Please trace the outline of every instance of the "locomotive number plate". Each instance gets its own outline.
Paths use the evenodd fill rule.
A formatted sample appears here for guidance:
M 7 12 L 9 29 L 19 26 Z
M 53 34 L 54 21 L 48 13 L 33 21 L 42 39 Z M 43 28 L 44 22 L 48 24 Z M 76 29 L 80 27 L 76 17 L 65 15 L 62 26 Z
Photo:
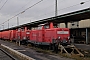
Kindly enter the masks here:
M 69 34 L 69 32 L 67 31 L 57 31 L 57 34 Z
M 26 32 L 26 34 L 30 34 L 30 32 Z

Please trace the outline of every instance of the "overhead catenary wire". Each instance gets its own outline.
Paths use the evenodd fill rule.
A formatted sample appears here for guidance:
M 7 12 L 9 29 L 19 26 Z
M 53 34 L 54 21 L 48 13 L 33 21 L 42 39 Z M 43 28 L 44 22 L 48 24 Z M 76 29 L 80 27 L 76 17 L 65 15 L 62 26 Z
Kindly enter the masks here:
M 22 13 L 31 8 L 43 1 L 44 0 L 40 0 L 40 1 L 34 4 L 23 11 L 20 13 Z
M 31 4 L 29 3 L 33 0 L 31 0 L 23 6 L 18 10 L 15 12 L 17 12 L 21 9 L 23 8 L 29 4 Z
M 2 1 L 3 0 L 0 0 L 0 4 Z
M 77 6 L 81 4 L 81 5 L 87 2 L 90 2 L 90 0 L 85 1 L 84 3 L 84 1 L 80 3 L 69 6 L 58 10 L 56 11 L 61 11 L 62 10 L 71 8 Z M 53 11 L 48 13 L 46 13 L 35 17 L 37 17 L 47 15 L 53 12 L 55 11 Z
M 47 7 L 43 9 L 41 10 L 43 10 L 52 6 L 56 4 L 55 3 L 53 4 L 52 5 Z M 66 0 L 62 0 L 57 3 L 61 3 L 65 1 Z
M 42 11 L 48 8 L 50 8 L 50 7 L 55 5 L 55 3 L 51 5 L 45 8 L 44 8 L 41 10 L 39 11 Z M 61 3 L 65 1 L 66 0 L 62 0 L 57 3 Z M 37 12 L 39 12 L 38 10 Z
M 50 7 L 55 5 L 55 3 L 53 4 L 52 4 L 49 6 L 38 11 L 37 12 L 45 10 L 45 9 L 48 10 L 47 8 L 51 8 Z M 61 3 L 65 1 L 66 0 L 61 0 L 57 2 L 57 3 Z M 40 16 L 41 16 L 41 15 L 40 14 Z M 37 17 L 38 17 L 38 16 L 37 15 Z
M 1 25 L 15 17 L 18 16 L 18 15 L 23 13 L 27 10 L 31 8 L 36 5 L 42 1 L 44 0 L 41 0 L 35 4 L 31 6 L 19 13 L 9 19 L 1 24 L 0 25 Z M 82 3 L 80 3 L 78 4 L 76 4 L 72 6 L 69 6 L 69 7 L 70 8 L 78 5 Z M 57 10 L 59 11 L 60 10 L 67 9 L 68 7 L 62 9 Z M 90 0 L 86 1 L 85 2 L 85 3 L 90 1 Z
M 79 5 L 80 4 L 77 4 L 67 7 L 57 10 L 58 11 L 60 11 L 66 9 Z M 37 17 L 46 15 L 51 13 L 54 12 L 54 11 L 47 13 L 37 16 Z
M 29 2 L 22 7 L 21 6 L 21 10 L 23 8 L 31 2 L 32 0 L 29 1 Z M 8 22 L 8 29 L 9 27 L 9 20 L 8 20 L 4 22 Z M 1 3 L 2 0 L 0 2 Z M 20 9 L 19 8 L 19 10 L 20 10 Z M 14 13 L 15 13 L 15 12 L 14 11 Z M 4 24 L 4 23 L 3 22 L 3 24 Z
M 55 3 L 53 4 L 52 4 L 49 6 L 38 11 L 36 12 L 42 11 L 46 9 L 49 10 L 46 8 L 50 8 L 50 7 L 55 5 Z M 66 0 L 61 0 L 56 3 L 60 3 L 61 3 L 65 1 Z M 40 16 L 41 16 L 41 15 L 40 14 Z M 38 16 L 37 15 L 37 17 L 38 17 Z
M 44 0 L 41 0 L 37 2 L 31 6 L 27 8 L 21 12 L 12 17 L 4 22 L 0 24 L 1 25 L 10 20 L 19 15 L 23 13 L 27 10 L 35 6 Z
M 4 7 L 8 0 L 6 0 L 4 4 L 1 6 L 0 10 Z

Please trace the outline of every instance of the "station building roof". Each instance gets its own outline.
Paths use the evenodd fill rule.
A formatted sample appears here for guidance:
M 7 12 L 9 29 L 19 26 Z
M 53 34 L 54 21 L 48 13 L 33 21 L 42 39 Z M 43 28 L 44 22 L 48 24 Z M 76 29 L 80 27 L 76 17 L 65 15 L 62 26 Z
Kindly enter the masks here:
M 5 29 L 3 30 L 7 30 L 19 28 L 25 26 L 29 26 L 33 27 L 38 25 L 41 24 L 49 22 L 62 23 L 74 21 L 78 21 L 86 19 L 89 19 L 90 17 L 90 8 L 86 8 L 88 9 L 85 9 L 73 12 L 61 15 L 57 16 L 44 19 L 36 21 L 29 23 L 28 23 L 14 27 L 7 29 Z

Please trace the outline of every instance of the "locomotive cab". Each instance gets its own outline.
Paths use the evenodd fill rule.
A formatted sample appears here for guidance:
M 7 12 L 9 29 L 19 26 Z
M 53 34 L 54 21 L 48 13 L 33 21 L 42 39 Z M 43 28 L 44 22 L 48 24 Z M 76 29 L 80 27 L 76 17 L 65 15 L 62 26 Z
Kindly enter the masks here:
M 44 38 L 45 42 L 52 44 L 57 44 L 66 45 L 70 44 L 70 35 L 69 28 L 59 28 L 58 29 L 57 24 L 53 24 L 53 22 L 50 23 L 43 26 L 44 28 L 43 27 L 44 31 Z
M 62 45 L 66 45 L 70 44 L 70 36 L 69 29 L 67 28 L 58 28 L 56 31 L 57 39 L 55 39 L 60 41 L 58 42 Z

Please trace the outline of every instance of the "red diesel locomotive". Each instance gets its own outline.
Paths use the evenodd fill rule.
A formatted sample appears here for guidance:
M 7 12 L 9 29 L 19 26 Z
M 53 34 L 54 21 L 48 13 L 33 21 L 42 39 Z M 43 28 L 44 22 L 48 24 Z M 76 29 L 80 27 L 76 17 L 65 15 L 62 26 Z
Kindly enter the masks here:
M 28 41 L 31 43 L 36 44 L 43 45 L 47 45 L 58 44 L 56 43 L 60 44 L 59 43 L 63 45 L 65 44 L 67 44 L 65 45 L 70 44 L 70 33 L 68 28 L 54 28 L 54 27 L 53 23 L 51 23 L 48 25 L 39 26 L 37 29 L 33 30 L 30 31 L 30 37 Z
M 70 44 L 70 35 L 69 28 L 56 28 L 58 27 L 55 28 L 53 23 L 51 21 L 51 23 L 43 25 L 43 26 L 36 27 L 36 30 L 35 28 L 30 30 L 28 30 L 25 26 L 23 29 L 21 28 L 14 30 L 1 31 L 0 34 L 0 38 L 3 39 L 7 39 L 13 41 L 13 40 L 17 41 L 18 40 L 25 43 L 29 42 L 30 43 L 37 45 L 47 45 L 52 47 L 53 46 L 57 45 L 58 47 L 58 44 L 65 45 Z

